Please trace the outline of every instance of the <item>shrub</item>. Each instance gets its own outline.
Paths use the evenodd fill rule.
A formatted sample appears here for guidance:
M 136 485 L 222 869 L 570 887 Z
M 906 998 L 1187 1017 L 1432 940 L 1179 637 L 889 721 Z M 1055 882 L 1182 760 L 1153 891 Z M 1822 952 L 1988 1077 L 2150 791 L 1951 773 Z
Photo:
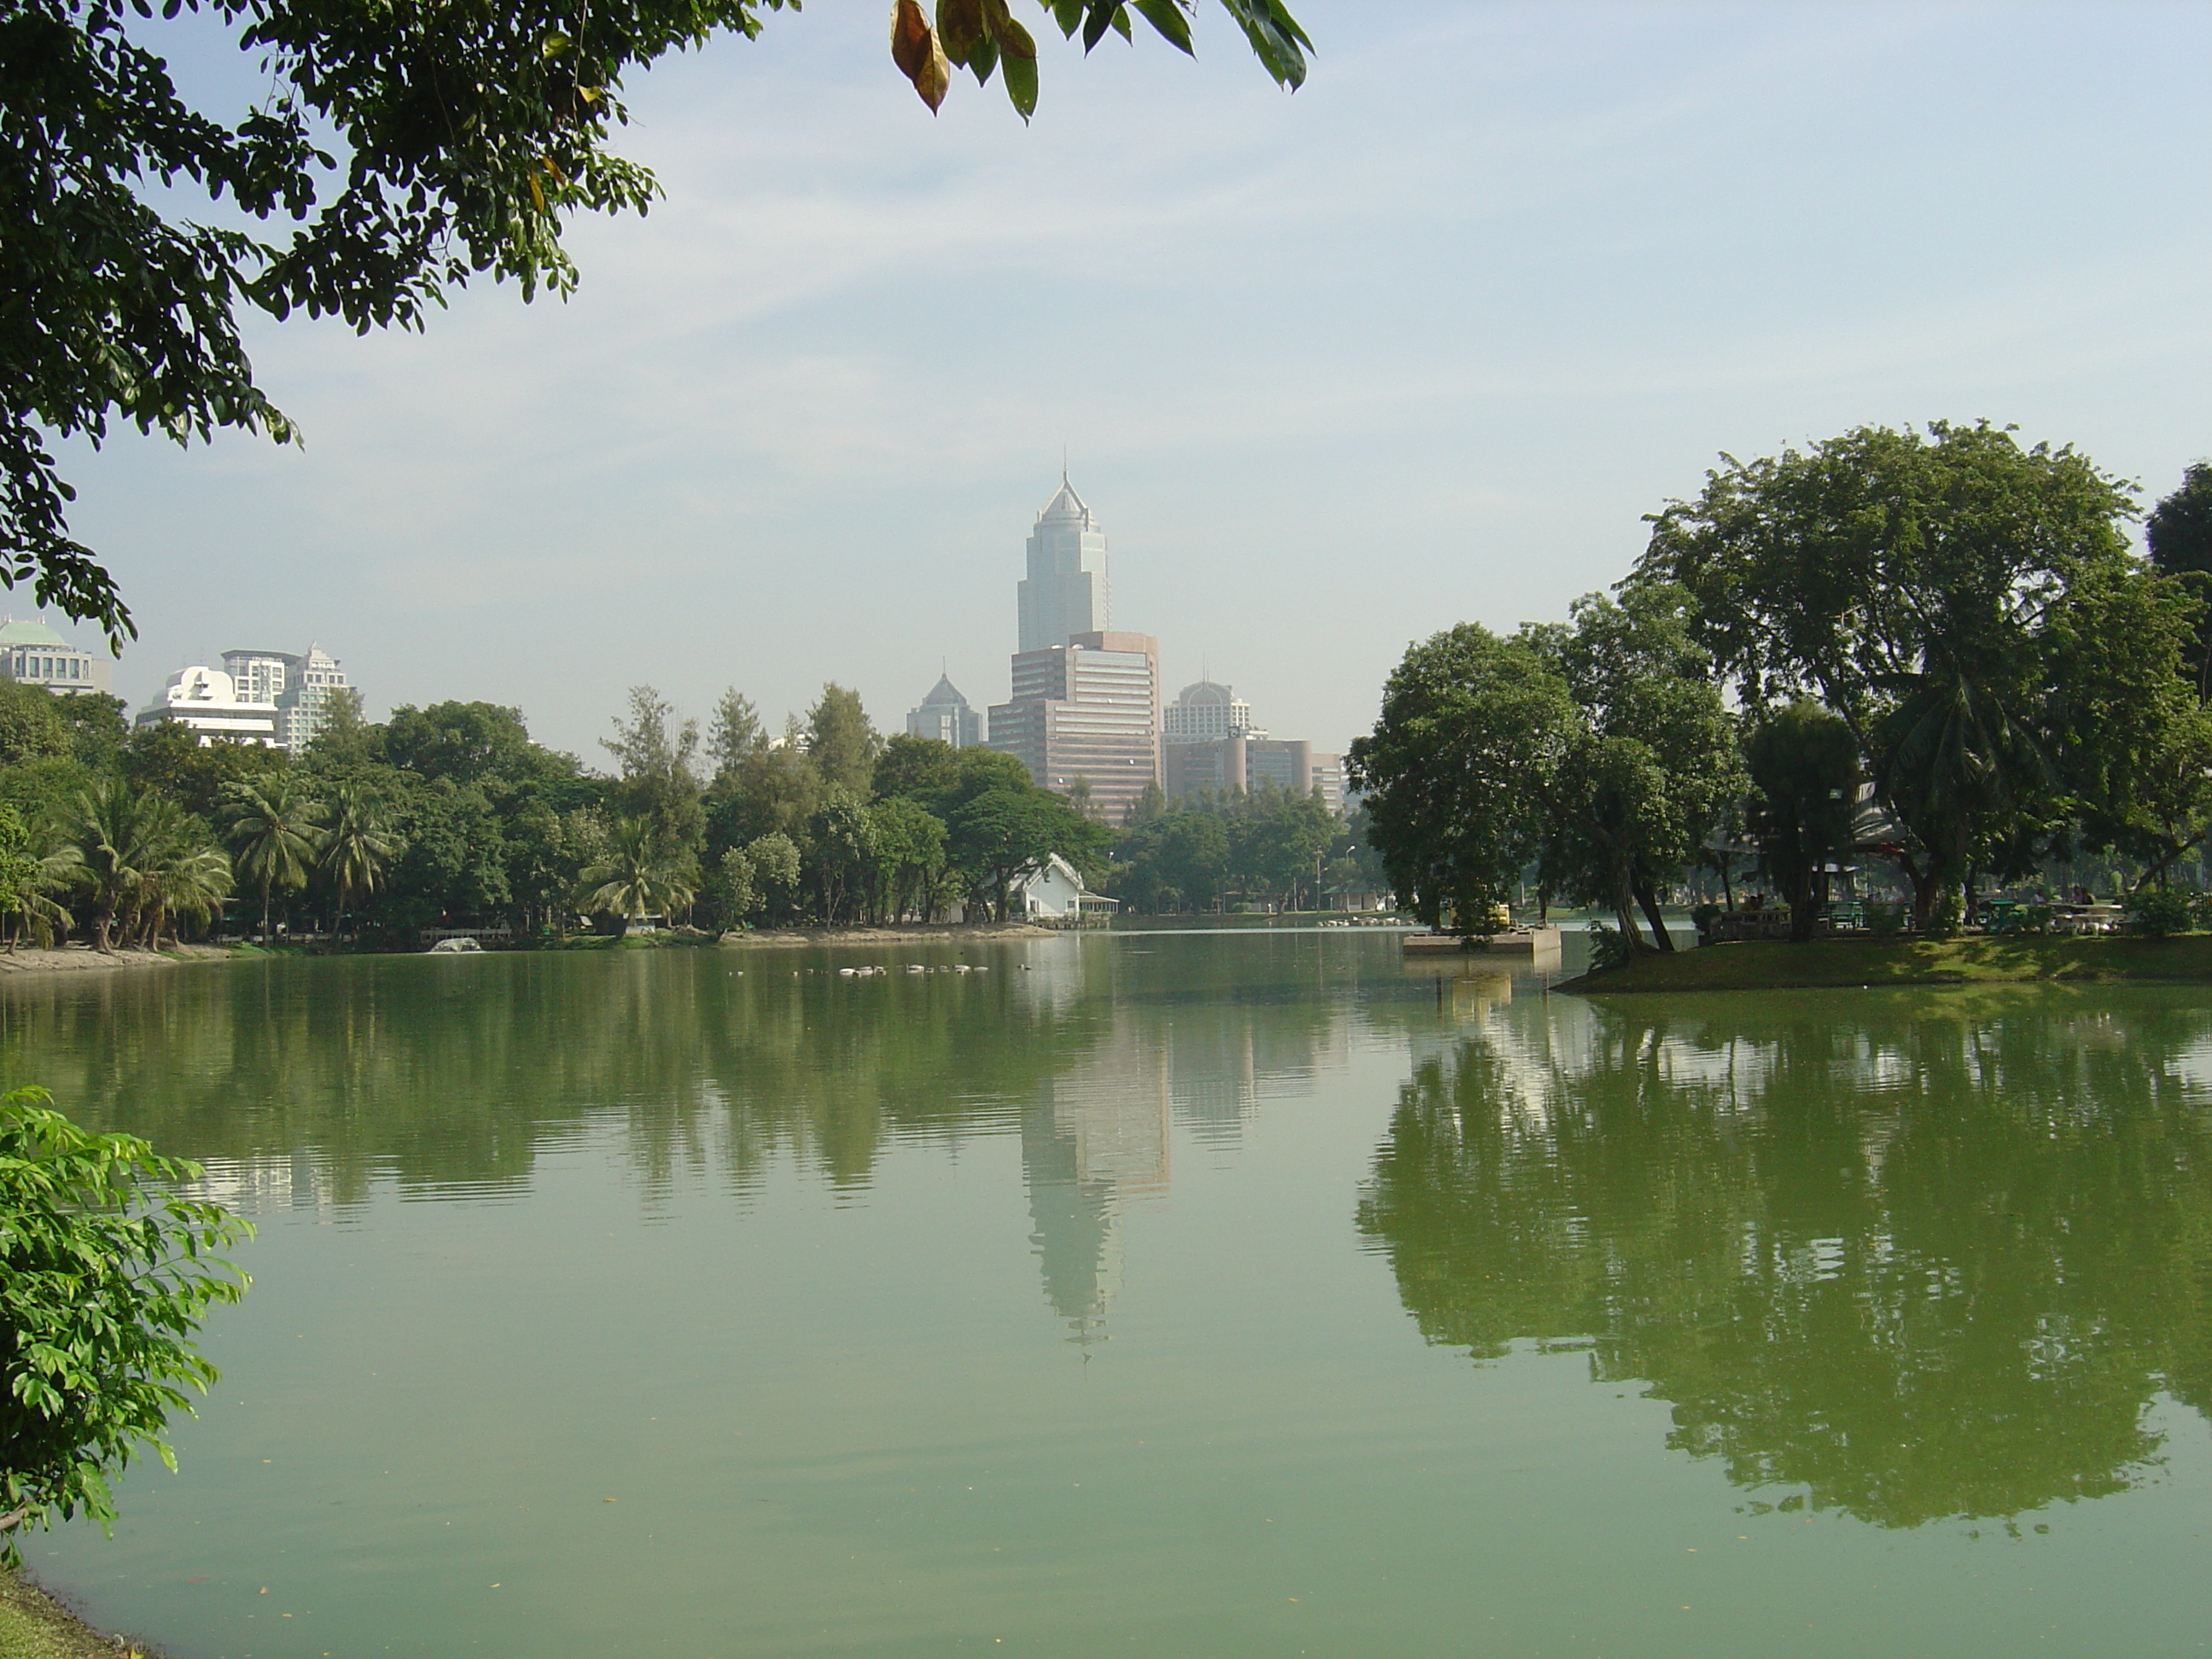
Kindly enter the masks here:
M 2155 939 L 2190 931 L 2196 921 L 2191 894 L 2180 890 L 2154 888 L 2139 891 L 2129 896 L 2124 905 L 2129 931 Z
M 1930 908 L 1925 933 L 1930 939 L 1947 939 L 1955 936 L 1960 930 L 1963 918 L 1963 901 L 1958 893 L 1947 891 L 1940 896 Z
M 1908 908 L 1903 904 L 1869 902 L 1863 907 L 1868 932 L 1874 936 L 1886 938 L 1894 937 L 1904 932 L 1909 915 Z
M 1713 922 L 1723 913 L 1720 906 L 1705 902 L 1695 907 L 1691 913 L 1691 920 L 1701 939 L 1710 933 Z
M 1600 971 L 1618 967 L 1626 963 L 1633 953 L 1625 935 L 1618 930 L 1601 922 L 1592 921 L 1589 930 L 1591 971 Z
M 0 1097 L 0 1523 L 18 1529 L 85 1513 L 107 1528 L 115 1514 L 108 1481 L 147 1447 L 173 1469 L 174 1455 L 161 1436 L 169 1412 L 191 1407 L 180 1384 L 204 1393 L 218 1375 L 190 1341 L 210 1304 L 237 1300 L 247 1277 L 211 1253 L 252 1236 L 251 1225 L 215 1202 L 178 1196 L 173 1186 L 199 1177 L 197 1164 L 156 1155 L 146 1142 L 126 1135 L 94 1135 L 51 1108 L 46 1091 L 24 1087 Z M 18 1565 L 12 1540 L 0 1560 Z

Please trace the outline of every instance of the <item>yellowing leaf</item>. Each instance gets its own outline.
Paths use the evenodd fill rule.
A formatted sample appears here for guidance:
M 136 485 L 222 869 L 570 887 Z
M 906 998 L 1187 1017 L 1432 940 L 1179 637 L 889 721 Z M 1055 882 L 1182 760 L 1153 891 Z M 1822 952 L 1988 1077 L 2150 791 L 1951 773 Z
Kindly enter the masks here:
M 933 112 L 940 106 L 950 84 L 949 64 L 919 0 L 894 0 L 890 19 L 890 46 L 895 63 Z

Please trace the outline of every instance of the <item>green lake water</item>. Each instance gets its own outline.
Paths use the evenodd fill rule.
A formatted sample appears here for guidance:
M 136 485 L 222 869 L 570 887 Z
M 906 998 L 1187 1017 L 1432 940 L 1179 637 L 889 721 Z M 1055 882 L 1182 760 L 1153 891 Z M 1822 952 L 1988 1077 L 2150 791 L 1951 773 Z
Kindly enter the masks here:
M 134 1471 L 113 1542 L 80 1525 L 23 1540 L 31 1569 L 107 1626 L 145 1633 L 180 1659 L 380 1656 L 1661 1656 L 2147 1655 L 2207 1651 L 2212 1617 L 2212 997 L 2180 987 L 1577 1000 L 1509 975 L 1401 962 L 1393 935 L 1263 930 L 808 954 L 700 951 L 219 964 L 0 986 L 6 1079 L 46 1082 L 71 1113 L 205 1162 L 211 1189 L 254 1218 L 253 1291 L 207 1332 L 224 1381 L 176 1437 L 182 1472 Z

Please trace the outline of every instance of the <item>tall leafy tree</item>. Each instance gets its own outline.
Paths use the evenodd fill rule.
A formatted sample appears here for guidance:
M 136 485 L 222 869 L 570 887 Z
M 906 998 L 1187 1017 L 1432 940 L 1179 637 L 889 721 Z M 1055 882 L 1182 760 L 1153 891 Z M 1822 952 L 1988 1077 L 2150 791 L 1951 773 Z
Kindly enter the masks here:
M 971 893 L 988 894 L 994 915 L 1003 921 L 1007 915 L 1011 884 L 1026 871 L 1036 869 L 1055 852 L 1079 864 L 1091 860 L 1104 845 L 1107 831 L 1060 797 L 1029 783 L 1024 771 L 1021 787 L 996 783 L 966 799 L 955 807 L 947 825 L 949 853 L 955 865 L 968 879 Z
M 1349 756 L 1350 775 L 1364 793 L 1371 840 L 1400 903 L 1431 927 L 1473 925 L 1496 903 L 1507 902 L 1544 834 L 1549 788 L 1581 731 L 1580 714 L 1559 668 L 1529 639 L 1504 639 L 1479 623 L 1462 623 L 1411 647 L 1385 684 L 1380 716 L 1372 732 L 1353 741 Z
M 1761 863 L 1791 909 L 1791 938 L 1800 943 L 1812 938 L 1820 872 L 1829 860 L 1851 851 L 1860 772 L 1860 747 L 1848 724 L 1808 699 L 1800 699 L 1770 713 L 1752 730 L 1746 744 L 1747 767 L 1754 792 L 1747 825 L 1759 848 Z
M 866 808 L 869 840 L 872 847 L 877 896 L 874 908 L 879 920 L 896 922 L 910 914 L 926 917 L 945 860 L 946 830 L 945 824 L 909 797 L 892 796 L 872 803 Z
M 696 721 L 679 718 L 675 708 L 652 687 L 641 685 L 630 689 L 629 717 L 614 719 L 615 735 L 600 742 L 618 764 L 620 809 L 626 816 L 652 823 L 666 857 L 672 860 L 696 851 L 703 836 L 705 819 L 694 766 L 700 738 Z
M 72 490 L 58 474 L 54 439 L 103 441 L 117 422 L 188 443 L 227 426 L 291 441 L 294 427 L 257 385 L 240 337 L 241 313 L 333 315 L 354 328 L 418 327 L 450 290 L 480 275 L 565 294 L 577 277 L 561 237 L 576 214 L 642 210 L 659 191 L 650 173 L 612 151 L 625 76 L 720 33 L 753 37 L 785 0 L 611 0 L 585 8 L 534 0 L 495 7 L 333 6 L 319 0 L 173 0 L 165 8 L 219 17 L 253 67 L 252 107 L 223 119 L 188 103 L 139 20 L 152 15 L 147 0 L 20 0 L 0 16 L 0 196 L 9 303 L 0 313 L 0 584 L 33 583 L 40 602 L 97 622 L 116 640 L 135 630 L 112 577 L 67 524 Z M 1036 101 L 1036 46 L 1001 0 L 943 0 L 932 15 L 902 0 L 893 61 L 934 109 L 957 61 L 986 81 L 994 70 L 1025 119 Z M 1048 15 L 1087 46 L 1140 17 L 1181 50 L 1190 50 L 1186 0 L 1054 0 Z M 1279 0 L 1224 0 L 1271 75 L 1295 87 L 1309 41 Z
M 726 689 L 717 702 L 708 728 L 706 747 L 718 782 L 734 775 L 746 760 L 766 743 L 766 735 L 755 705 L 733 687 Z
M 2145 538 L 2151 562 L 2162 573 L 2188 580 L 2201 599 L 2212 595 L 2212 462 L 2197 462 L 2186 468 L 2182 484 L 2156 504 L 2145 519 Z M 2188 654 L 2189 672 L 2201 698 L 2212 698 L 2212 605 L 2201 611 Z
M 863 799 L 871 787 L 882 744 L 856 692 L 833 682 L 824 684 L 820 697 L 809 713 L 806 727 L 807 750 L 824 784 L 848 789 Z
M 1935 422 L 1923 432 L 1864 427 L 1801 451 L 1747 463 L 1728 459 L 1694 501 L 1673 501 L 1654 517 L 1652 538 L 1631 584 L 1669 583 L 1687 591 L 1692 632 L 1752 708 L 1810 693 L 1849 722 L 1872 758 L 1877 788 L 1910 836 L 1892 849 L 1915 889 L 1916 915 L 1924 924 L 1939 894 L 1956 890 L 1984 850 L 2018 846 L 2058 810 L 2045 718 L 2045 639 L 2056 611 L 2075 584 L 2118 575 L 2132 562 L 2120 525 L 2134 510 L 2127 488 L 2072 448 L 2021 445 L 2004 428 Z

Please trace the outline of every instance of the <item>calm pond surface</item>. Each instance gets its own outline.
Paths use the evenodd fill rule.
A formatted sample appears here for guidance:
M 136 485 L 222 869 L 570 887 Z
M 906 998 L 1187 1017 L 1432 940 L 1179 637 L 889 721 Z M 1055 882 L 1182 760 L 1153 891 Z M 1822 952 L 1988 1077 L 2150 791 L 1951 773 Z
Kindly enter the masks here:
M 821 954 L 678 951 L 224 964 L 0 987 L 6 1078 L 46 1081 L 72 1113 L 206 1162 L 212 1188 L 258 1220 L 253 1292 L 208 1334 L 225 1381 L 177 1437 L 182 1474 L 134 1473 L 114 1542 L 84 1527 L 23 1540 L 31 1567 L 103 1623 L 151 1635 L 179 1659 L 409 1655 L 1844 1656 L 2201 1653 L 2212 1630 L 2212 999 L 2180 987 L 1578 1000 L 1508 976 L 1401 963 L 1395 936 L 1267 931 Z M 870 960 L 989 969 L 846 980 L 822 969 Z

